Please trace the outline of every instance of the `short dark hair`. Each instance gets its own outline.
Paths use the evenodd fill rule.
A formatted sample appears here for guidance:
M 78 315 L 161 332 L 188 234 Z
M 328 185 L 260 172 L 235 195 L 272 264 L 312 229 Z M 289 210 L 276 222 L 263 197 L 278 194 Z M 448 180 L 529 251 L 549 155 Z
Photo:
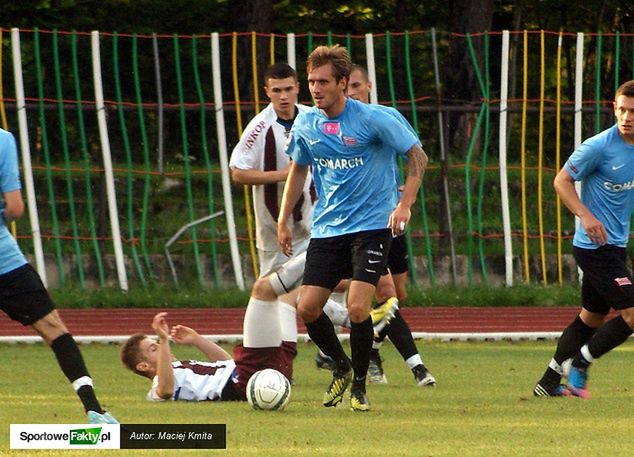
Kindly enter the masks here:
M 619 95 L 623 95 L 627 97 L 634 97 L 634 80 L 629 80 L 621 85 L 617 90 L 615 96 L 615 100 Z
M 357 64 L 352 64 L 350 73 L 351 73 L 355 71 L 359 71 L 362 75 L 365 81 L 365 82 L 369 82 L 369 75 L 367 70 L 364 66 Z
M 296 71 L 292 67 L 286 63 L 280 63 L 271 64 L 265 71 L 264 76 L 264 83 L 266 86 L 269 79 L 283 79 L 291 77 L 297 81 L 298 79 Z
M 123 345 L 120 352 L 120 359 L 124 366 L 139 375 L 147 377 L 147 374 L 137 369 L 136 365 L 140 362 L 144 361 L 141 356 L 140 344 L 147 336 L 141 333 L 138 333 L 131 336 Z
M 312 51 L 307 60 L 307 72 L 309 73 L 314 69 L 330 63 L 333 69 L 333 75 L 338 83 L 343 78 L 348 79 L 352 68 L 352 65 L 349 54 L 346 48 L 337 44 L 332 46 L 319 46 Z

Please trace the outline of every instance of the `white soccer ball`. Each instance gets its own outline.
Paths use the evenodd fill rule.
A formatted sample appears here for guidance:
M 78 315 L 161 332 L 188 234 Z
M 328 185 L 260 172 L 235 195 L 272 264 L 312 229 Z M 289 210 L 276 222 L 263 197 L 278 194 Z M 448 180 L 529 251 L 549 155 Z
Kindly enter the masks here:
M 276 370 L 272 369 L 265 369 L 256 372 L 252 375 L 247 384 L 246 392 L 248 401 L 252 408 L 256 410 L 280 410 L 284 408 L 290 399 L 291 387 L 289 380 L 283 374 Z

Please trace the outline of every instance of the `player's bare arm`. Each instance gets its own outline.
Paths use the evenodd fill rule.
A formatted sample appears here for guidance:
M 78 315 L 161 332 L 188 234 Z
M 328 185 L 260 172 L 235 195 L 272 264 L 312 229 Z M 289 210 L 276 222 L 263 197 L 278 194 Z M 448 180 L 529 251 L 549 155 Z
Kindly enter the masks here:
M 157 395 L 163 399 L 170 399 L 174 392 L 174 376 L 172 364 L 173 357 L 170 346 L 170 342 L 169 327 L 166 320 L 167 312 L 163 312 L 156 314 L 151 325 L 159 338 L 159 351 L 157 359 L 156 374 L 158 377 L 158 385 L 156 391 Z
M 248 170 L 246 169 L 232 168 L 231 172 L 231 176 L 234 183 L 245 185 L 257 185 L 270 184 L 279 182 L 283 182 L 286 180 L 290 166 L 291 165 L 279 170 L 264 171 L 253 169 Z
M 19 218 L 23 215 L 24 211 L 24 203 L 21 194 L 20 189 L 12 191 L 3 193 L 4 207 L 4 211 L 3 213 L 6 223 L 9 223 Z
M 604 226 L 581 201 L 575 189 L 574 180 L 565 168 L 562 168 L 555 178 L 553 185 L 562 202 L 575 216 L 579 217 L 581 223 L 589 237 L 595 244 L 600 245 L 606 244 L 608 240 L 607 232 Z
M 222 348 L 213 342 L 208 340 L 202 336 L 195 330 L 189 327 L 182 325 L 173 325 L 170 332 L 172 340 L 178 344 L 192 345 L 202 352 L 206 356 L 209 361 L 228 360 L 232 357 Z
M 288 226 L 288 221 L 294 207 L 302 193 L 304 185 L 309 169 L 308 165 L 299 165 L 292 161 L 288 177 L 284 189 L 278 221 L 278 242 L 283 253 L 288 256 L 292 255 L 292 234 Z
M 423 179 L 425 169 L 429 158 L 419 144 L 415 144 L 408 150 L 406 154 L 408 158 L 406 169 L 406 178 L 402 190 L 401 197 L 397 206 L 390 216 L 389 223 L 389 227 L 394 235 L 399 235 L 405 232 L 406 226 L 411 217 L 411 207 L 416 200 L 417 194 Z

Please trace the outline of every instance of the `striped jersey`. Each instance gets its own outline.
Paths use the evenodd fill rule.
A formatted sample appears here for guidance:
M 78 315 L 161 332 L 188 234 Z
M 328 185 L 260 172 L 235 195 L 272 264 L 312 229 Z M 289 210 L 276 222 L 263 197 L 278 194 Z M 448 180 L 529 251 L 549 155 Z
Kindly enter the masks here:
M 249 122 L 238 143 L 233 150 L 230 161 L 230 167 L 245 170 L 272 171 L 286 168 L 289 163 L 289 157 L 285 153 L 285 146 L 289 132 L 288 128 L 280 122 L 272 104 L 270 104 Z M 259 249 L 270 251 L 279 251 L 279 246 L 277 236 L 277 221 L 281 199 L 285 183 L 280 182 L 269 184 L 252 186 L 253 193 L 254 209 L 256 220 L 256 244 Z M 303 193 L 294 210 L 289 226 L 292 232 L 294 242 L 299 242 L 309 238 L 315 194 L 311 195 L 311 185 L 312 181 L 309 174 L 306 181 Z M 296 105 L 299 111 L 306 111 L 308 107 L 301 105 Z
M 230 359 L 224 361 L 208 362 L 189 360 L 177 361 L 173 361 L 172 364 L 174 375 L 174 392 L 171 400 L 194 401 L 210 401 L 219 400 L 222 392 L 226 384 L 231 377 L 236 366 L 234 360 Z M 155 376 L 150 390 L 147 395 L 147 400 L 152 401 L 164 401 L 157 395 L 156 390 L 158 386 L 158 376 Z

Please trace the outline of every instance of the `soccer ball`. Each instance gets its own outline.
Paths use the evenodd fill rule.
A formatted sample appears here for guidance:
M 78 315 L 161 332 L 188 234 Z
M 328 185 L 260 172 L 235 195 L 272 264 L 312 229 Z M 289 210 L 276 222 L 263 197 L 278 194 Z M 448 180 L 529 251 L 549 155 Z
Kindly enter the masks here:
M 273 369 L 265 369 L 256 372 L 252 375 L 247 384 L 246 392 L 248 401 L 252 408 L 256 410 L 280 410 L 284 408 L 290 399 L 291 389 L 290 383 L 286 377 L 278 371 Z

